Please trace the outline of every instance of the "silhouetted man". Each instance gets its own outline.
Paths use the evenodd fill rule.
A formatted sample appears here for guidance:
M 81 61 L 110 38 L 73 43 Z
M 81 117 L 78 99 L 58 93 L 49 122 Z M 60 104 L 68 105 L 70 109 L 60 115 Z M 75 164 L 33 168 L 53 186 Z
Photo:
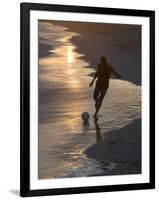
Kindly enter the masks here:
M 98 117 L 97 116 L 97 114 L 102 104 L 103 99 L 106 93 L 109 86 L 109 81 L 111 73 L 112 73 L 118 77 L 119 78 L 121 78 L 121 76 L 115 71 L 111 65 L 109 65 L 105 57 L 103 55 L 100 60 L 100 64 L 98 65 L 97 72 L 96 72 L 92 81 L 89 86 L 92 87 L 95 80 L 96 80 L 96 85 L 94 91 L 93 97 L 95 101 L 95 105 L 96 111 L 95 110 L 94 118 Z

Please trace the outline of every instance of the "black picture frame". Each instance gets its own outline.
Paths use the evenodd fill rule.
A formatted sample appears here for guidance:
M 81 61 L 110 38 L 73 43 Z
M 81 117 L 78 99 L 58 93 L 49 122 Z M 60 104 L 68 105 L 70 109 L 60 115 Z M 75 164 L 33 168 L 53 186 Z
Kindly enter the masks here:
M 79 6 L 63 5 L 36 4 L 34 3 L 21 3 L 20 8 L 21 14 L 20 18 L 21 22 L 21 56 L 20 54 L 21 60 L 20 64 L 21 70 L 21 83 L 20 81 L 21 105 L 20 109 L 21 111 L 20 116 L 21 120 L 20 125 L 21 138 L 20 143 L 20 194 L 23 197 L 34 196 L 67 194 L 84 193 L 106 192 L 111 191 L 135 190 L 144 189 L 151 189 L 155 188 L 155 11 L 143 10 L 120 9 L 114 8 L 88 7 Z M 149 129 L 150 137 L 150 179 L 149 183 L 123 184 L 125 185 L 109 185 L 85 187 L 62 188 L 56 189 L 55 188 L 49 189 L 43 189 L 31 190 L 30 187 L 30 133 L 30 81 L 30 54 L 29 56 L 30 48 L 30 10 L 49 11 L 72 12 L 83 13 L 120 15 L 127 16 L 132 16 L 149 17 L 150 21 L 150 75 L 149 73 L 150 81 L 150 120 L 149 118 L 150 125 L 150 131 Z

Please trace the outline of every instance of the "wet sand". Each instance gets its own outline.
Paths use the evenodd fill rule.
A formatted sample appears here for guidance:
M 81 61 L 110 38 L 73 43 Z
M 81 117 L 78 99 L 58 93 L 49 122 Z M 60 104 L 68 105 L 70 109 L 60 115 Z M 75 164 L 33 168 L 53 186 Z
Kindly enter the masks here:
M 95 159 L 101 162 L 101 165 L 103 165 L 103 167 L 108 163 L 113 163 L 116 165 L 111 169 L 106 170 L 100 175 L 111 175 L 132 174 L 136 174 L 141 173 L 141 119 L 136 119 L 133 123 L 126 126 L 120 129 L 113 131 L 111 131 L 104 133 L 105 139 L 93 145 L 83 152 L 90 158 Z

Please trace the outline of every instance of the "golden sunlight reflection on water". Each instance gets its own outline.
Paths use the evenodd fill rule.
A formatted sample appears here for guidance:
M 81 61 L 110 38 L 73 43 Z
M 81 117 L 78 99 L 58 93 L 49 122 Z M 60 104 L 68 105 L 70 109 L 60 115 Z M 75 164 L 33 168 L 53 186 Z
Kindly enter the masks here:
M 73 46 L 69 45 L 67 47 L 67 62 L 69 63 L 73 63 L 74 61 L 74 46 L 72 45 Z
M 93 69 L 91 70 L 84 69 L 84 66 L 86 66 L 89 64 L 79 58 L 83 55 L 82 54 L 78 54 L 75 50 L 76 50 L 76 47 L 71 43 L 70 43 L 65 46 L 61 46 L 52 51 L 54 53 L 52 54 L 39 60 L 39 71 L 40 69 L 39 77 L 41 81 L 50 81 L 60 83 L 67 84 L 69 88 L 72 88 L 81 87 L 81 83 L 84 86 L 88 86 L 89 80 L 86 74 L 91 72 L 89 71 L 94 71 Z M 80 67 L 77 66 L 83 66 L 83 71 L 82 72 Z M 46 73 L 41 73 L 44 69 Z

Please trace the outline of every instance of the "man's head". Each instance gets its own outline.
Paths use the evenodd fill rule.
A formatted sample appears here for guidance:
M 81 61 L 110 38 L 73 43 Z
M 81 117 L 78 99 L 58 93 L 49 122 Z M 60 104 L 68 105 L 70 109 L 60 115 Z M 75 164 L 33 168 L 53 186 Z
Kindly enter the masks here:
M 107 63 L 107 61 L 105 56 L 102 56 L 100 60 L 101 63 Z

